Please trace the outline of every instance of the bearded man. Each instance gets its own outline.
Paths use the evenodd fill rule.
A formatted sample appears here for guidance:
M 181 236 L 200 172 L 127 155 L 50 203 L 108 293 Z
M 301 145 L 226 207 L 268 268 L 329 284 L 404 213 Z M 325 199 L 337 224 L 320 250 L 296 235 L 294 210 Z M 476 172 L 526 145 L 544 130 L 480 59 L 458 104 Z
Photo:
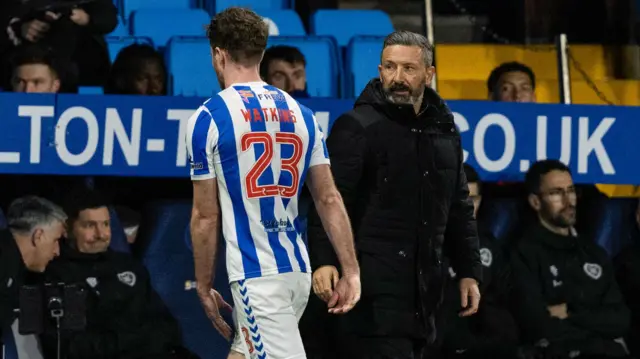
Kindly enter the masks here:
M 458 275 L 461 300 L 460 316 L 469 316 L 477 311 L 480 298 L 478 287 L 481 271 L 474 207 L 470 199 L 463 164 L 461 140 L 450 110 L 440 96 L 430 88 L 434 73 L 432 47 L 424 36 L 406 31 L 398 31 L 386 36 L 378 70 L 381 77 L 371 80 L 356 102 L 354 109 L 337 119 L 326 142 L 336 184 L 343 198 L 352 223 L 361 272 L 362 288 L 361 302 L 351 313 L 335 318 L 307 312 L 303 321 L 311 319 L 314 334 L 304 335 L 306 347 L 331 348 L 338 351 L 324 356 L 334 358 L 421 358 L 424 347 L 435 338 L 434 317 L 442 300 L 445 266 L 442 261 L 446 255 Z M 310 211 L 308 236 L 315 294 L 330 306 L 333 292 L 340 276 L 338 261 L 318 215 Z M 339 341 L 343 345 L 314 345 L 313 340 Z M 324 326 L 329 338 L 319 339 L 317 326 Z

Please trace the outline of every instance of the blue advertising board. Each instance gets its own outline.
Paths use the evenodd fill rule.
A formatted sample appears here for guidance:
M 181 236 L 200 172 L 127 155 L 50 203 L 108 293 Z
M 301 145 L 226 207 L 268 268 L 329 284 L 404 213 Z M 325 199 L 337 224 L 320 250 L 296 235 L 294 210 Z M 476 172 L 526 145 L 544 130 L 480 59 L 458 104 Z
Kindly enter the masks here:
M 184 141 L 186 120 L 205 99 L 200 98 L 74 95 L 43 95 L 2 93 L 0 97 L 0 173 L 100 175 L 167 177 L 188 177 L 186 150 Z M 640 108 L 630 107 L 496 103 L 476 101 L 449 101 L 462 136 L 466 162 L 477 168 L 483 180 L 521 180 L 528 167 L 537 160 L 547 158 L 560 159 L 572 168 L 576 182 L 623 184 L 640 184 L 640 153 L 637 139 L 640 134 Z M 314 111 L 325 132 L 337 118 L 352 107 L 353 101 L 330 99 L 303 99 L 302 103 Z

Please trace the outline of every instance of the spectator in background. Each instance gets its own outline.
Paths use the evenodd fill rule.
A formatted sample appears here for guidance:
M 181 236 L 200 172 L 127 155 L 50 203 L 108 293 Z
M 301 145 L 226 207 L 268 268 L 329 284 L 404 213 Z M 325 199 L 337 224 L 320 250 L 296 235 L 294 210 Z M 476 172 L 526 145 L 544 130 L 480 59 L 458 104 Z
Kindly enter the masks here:
M 64 72 L 61 76 L 65 85 L 71 89 L 79 86 L 104 86 L 110 65 L 107 46 L 103 36 L 113 31 L 117 24 L 117 10 L 112 0 L 96 0 L 76 6 L 69 5 L 70 0 L 5 0 L 0 2 L 0 59 L 6 57 L 17 46 L 24 43 L 36 43 L 54 51 Z M 43 12 L 44 6 L 48 6 L 51 11 Z M 3 80 L 7 80 L 8 74 L 4 74 Z
M 152 47 L 144 44 L 133 44 L 122 49 L 118 54 L 112 66 L 109 78 L 105 89 L 105 93 L 110 94 L 148 95 L 166 95 L 167 72 L 164 60 L 161 54 Z
M 22 45 L 15 50 L 11 63 L 12 70 L 11 83 L 12 92 L 37 93 L 56 93 L 60 90 L 61 82 L 54 61 L 53 53 L 40 46 L 36 45 Z
M 98 192 L 82 188 L 69 193 L 65 207 L 68 214 L 68 242 L 61 247 L 61 256 L 49 266 L 45 274 L 48 280 L 83 285 L 87 292 L 86 310 L 87 326 L 82 332 L 62 332 L 62 347 L 68 359 L 101 358 L 188 358 L 180 348 L 181 341 L 180 330 L 177 323 L 151 286 L 149 275 L 143 265 L 127 254 L 111 251 L 109 247 L 111 238 L 110 217 L 107 204 Z M 43 351 L 46 357 L 55 358 L 56 337 L 44 335 L 43 340 Z
M 508 309 L 508 303 L 507 270 L 502 246 L 484 226 L 482 221 L 478 221 L 480 256 L 483 269 L 480 288 L 482 297 L 477 315 L 469 317 L 459 317 L 460 301 L 460 295 L 457 283 L 457 275 L 450 265 L 448 269 L 451 279 L 447 284 L 445 297 L 441 311 L 441 318 L 444 322 L 442 349 L 445 358 L 503 358 L 507 359 L 516 358 L 518 353 L 523 351 L 518 347 L 519 340 L 517 324 Z M 482 201 L 482 184 L 476 171 L 469 164 L 463 164 L 469 188 L 469 196 L 474 202 L 474 217 L 478 218 L 478 214 Z
M 627 342 L 632 355 L 640 357 L 640 262 L 640 243 L 636 242 L 631 247 L 624 250 L 615 258 L 614 263 L 616 266 L 616 276 L 622 292 L 631 311 L 631 329 L 629 333 Z M 637 224 L 637 230 L 640 230 L 640 200 L 635 213 L 635 220 Z
M 487 82 L 488 91 L 490 100 L 506 102 L 536 102 L 535 89 L 535 76 L 531 68 L 523 64 L 516 62 L 508 62 L 500 65 L 493 70 L 490 75 Z
M 537 214 L 538 222 L 527 230 L 510 257 L 514 290 L 512 299 L 514 315 L 518 321 L 525 343 L 545 347 L 548 355 L 560 357 L 586 357 L 601 358 L 626 356 L 626 348 L 615 340 L 623 337 L 629 328 L 630 313 L 616 283 L 612 264 L 605 251 L 596 244 L 578 237 L 573 229 L 576 219 L 577 197 L 570 169 L 558 160 L 543 160 L 535 163 L 526 174 L 525 184 L 529 194 L 528 202 Z
M 128 207 L 124 206 L 115 206 L 115 210 L 119 219 L 120 219 L 123 228 L 126 235 L 127 241 L 132 246 L 136 241 L 138 233 L 140 222 L 140 213 Z
M 294 97 L 309 97 L 306 89 L 307 85 L 306 78 L 306 59 L 299 49 L 291 46 L 280 45 L 271 47 L 266 50 L 260 66 L 260 75 L 264 81 L 282 90 L 287 92 Z

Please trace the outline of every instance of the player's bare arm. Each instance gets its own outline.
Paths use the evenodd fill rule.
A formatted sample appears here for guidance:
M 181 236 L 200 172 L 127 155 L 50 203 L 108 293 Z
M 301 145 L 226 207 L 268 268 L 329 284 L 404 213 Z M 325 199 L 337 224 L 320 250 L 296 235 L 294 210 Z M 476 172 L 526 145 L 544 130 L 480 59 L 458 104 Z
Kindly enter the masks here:
M 318 165 L 310 168 L 307 182 L 319 216 L 335 251 L 341 266 L 343 276 L 337 284 L 332 297 L 328 303 L 331 313 L 338 314 L 345 313 L 352 309 L 359 300 L 360 296 L 360 272 L 355 252 L 352 228 L 341 196 L 334 182 L 329 165 Z
M 195 273 L 198 294 L 206 312 L 218 332 L 229 341 L 233 332 L 220 314 L 220 307 L 231 310 L 231 306 L 225 302 L 219 293 L 211 288 L 215 273 L 215 264 L 219 239 L 220 221 L 220 211 L 218 200 L 217 182 L 215 178 L 193 182 L 193 206 L 190 226 L 195 267 Z

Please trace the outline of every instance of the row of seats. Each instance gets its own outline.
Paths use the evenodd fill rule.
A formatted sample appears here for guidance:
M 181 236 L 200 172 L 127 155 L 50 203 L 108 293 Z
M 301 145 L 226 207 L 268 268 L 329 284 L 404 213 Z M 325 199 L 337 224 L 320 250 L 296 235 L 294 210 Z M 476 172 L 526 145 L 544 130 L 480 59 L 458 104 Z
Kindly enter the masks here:
M 114 0 L 114 3 L 124 19 L 128 19 L 133 12 L 142 9 L 193 9 L 200 8 L 206 10 L 212 14 L 220 12 L 226 8 L 232 6 L 243 6 L 261 10 L 279 10 L 292 8 L 295 0 Z
M 145 36 L 151 38 L 156 47 L 163 48 L 172 36 L 204 36 L 204 26 L 209 23 L 209 14 L 201 9 L 177 8 L 168 9 L 160 8 L 150 8 L 135 10 L 126 24 L 121 20 L 117 27 L 109 36 Z M 346 47 L 354 36 L 384 36 L 394 31 L 390 17 L 385 12 L 378 10 L 318 10 L 311 18 L 311 25 L 312 35 L 334 37 L 340 47 Z M 307 35 L 301 20 L 297 13 L 292 10 L 282 10 L 258 9 L 257 11 L 268 22 L 271 36 L 302 36 Z M 171 26 L 165 25 L 171 22 Z
M 189 225 L 191 206 L 190 201 L 184 201 L 161 201 L 150 204 L 144 212 L 143 229 L 138 240 L 145 245 L 143 261 L 150 273 L 152 284 L 181 325 L 185 345 L 203 358 L 225 358 L 230 345 L 219 336 L 202 310 L 195 289 L 194 267 L 193 256 L 189 247 L 190 239 Z M 629 244 L 637 243 L 640 238 L 633 216 L 637 203 L 637 199 L 605 199 L 597 205 L 596 221 L 599 225 L 595 233 L 595 240 L 613 257 Z M 498 240 L 505 241 L 513 231 L 522 221 L 519 201 L 512 199 L 499 199 L 487 203 L 484 209 L 489 229 Z M 225 266 L 224 255 L 219 255 L 216 276 L 213 286 L 231 303 L 231 298 Z M 121 251 L 129 252 L 122 227 L 119 223 L 116 215 L 112 211 L 112 238 L 111 249 Z M 4 227 L 4 218 L 0 211 L 0 228 Z M 224 243 L 220 244 L 219 253 L 224 253 Z

